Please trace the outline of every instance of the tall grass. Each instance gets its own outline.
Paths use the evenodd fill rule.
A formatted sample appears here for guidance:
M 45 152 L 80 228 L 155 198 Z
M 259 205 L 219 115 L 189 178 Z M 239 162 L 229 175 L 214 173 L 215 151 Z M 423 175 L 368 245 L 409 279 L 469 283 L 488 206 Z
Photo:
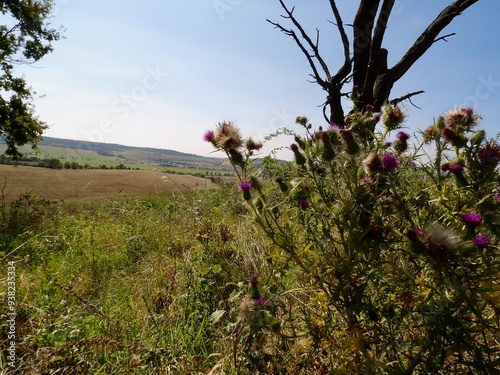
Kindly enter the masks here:
M 231 185 L 220 190 L 200 191 L 143 198 L 118 197 L 114 200 L 77 203 L 53 203 L 30 196 L 21 197 L 15 202 L 2 205 L 1 259 L 16 262 L 17 312 L 17 371 L 10 371 L 6 364 L 6 353 L 2 351 L 2 365 L 8 373 L 129 374 L 167 373 L 180 374 L 208 373 L 214 368 L 231 373 L 233 345 L 231 325 L 237 320 L 238 304 L 250 277 L 265 274 L 267 265 L 262 256 L 266 243 L 247 218 L 245 207 L 231 198 L 235 194 Z M 7 326 L 2 318 L 2 348 L 7 344 Z M 0 314 L 6 315 L 6 304 L 2 304 Z

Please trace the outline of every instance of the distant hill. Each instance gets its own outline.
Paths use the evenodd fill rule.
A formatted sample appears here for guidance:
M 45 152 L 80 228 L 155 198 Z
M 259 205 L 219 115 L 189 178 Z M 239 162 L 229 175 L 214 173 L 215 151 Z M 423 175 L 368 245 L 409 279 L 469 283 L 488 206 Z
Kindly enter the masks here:
M 24 160 L 29 162 L 33 165 L 37 165 L 40 161 L 58 159 L 65 168 L 73 168 L 77 166 L 81 168 L 93 168 L 108 169 L 106 168 L 157 170 L 172 173 L 212 176 L 227 176 L 232 175 L 233 171 L 225 159 L 208 157 L 166 149 L 128 146 L 119 144 L 95 142 L 49 137 L 44 137 L 38 144 L 39 151 L 35 151 L 29 146 L 24 146 L 20 148 Z M 0 136 L 0 159 L 7 148 L 4 140 Z
M 119 150 L 129 150 L 149 152 L 157 154 L 173 156 L 192 157 L 200 157 L 199 155 L 191 154 L 168 149 L 164 149 L 144 147 L 139 147 L 129 146 L 111 143 L 93 142 L 90 141 L 74 140 L 50 137 L 44 137 L 39 143 L 39 147 L 49 146 L 73 149 L 79 149 L 100 152 L 104 153 Z

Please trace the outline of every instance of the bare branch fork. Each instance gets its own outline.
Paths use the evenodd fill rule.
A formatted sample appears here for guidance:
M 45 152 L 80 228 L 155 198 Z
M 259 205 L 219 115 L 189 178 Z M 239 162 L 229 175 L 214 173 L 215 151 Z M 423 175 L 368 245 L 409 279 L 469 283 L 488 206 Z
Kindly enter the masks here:
M 408 99 L 424 91 L 415 91 L 399 98 L 390 100 L 390 93 L 394 85 L 433 44 L 441 40 L 445 41 L 456 33 L 452 33 L 439 37 L 440 32 L 466 9 L 475 4 L 479 0 L 456 0 L 446 7 L 440 13 L 427 27 L 395 65 L 391 67 L 387 67 L 387 57 L 388 51 L 382 47 L 387 25 L 396 0 L 360 0 L 358 9 L 353 22 L 350 26 L 353 32 L 351 57 L 351 43 L 344 27 L 344 22 L 336 4 L 335 0 L 328 0 L 335 20 L 329 22 L 337 27 L 343 46 L 343 62 L 336 74 L 331 75 L 329 68 L 319 51 L 320 30 L 316 29 L 316 39 L 314 43 L 294 15 L 294 8 L 289 9 L 286 5 L 284 0 L 279 0 L 284 12 L 283 18 L 291 21 L 293 28 L 287 29 L 278 23 L 266 20 L 287 35 L 292 37 L 299 48 L 306 57 L 312 70 L 315 81 L 328 93 L 326 101 L 323 105 L 323 112 L 326 121 L 335 123 L 345 127 L 344 112 L 340 99 L 347 95 L 341 91 L 345 84 L 350 83 L 357 88 L 356 108 L 363 111 L 368 104 L 372 105 L 376 108 L 380 108 L 387 102 L 397 103 Z M 330 115 L 326 115 L 326 107 L 330 107 Z

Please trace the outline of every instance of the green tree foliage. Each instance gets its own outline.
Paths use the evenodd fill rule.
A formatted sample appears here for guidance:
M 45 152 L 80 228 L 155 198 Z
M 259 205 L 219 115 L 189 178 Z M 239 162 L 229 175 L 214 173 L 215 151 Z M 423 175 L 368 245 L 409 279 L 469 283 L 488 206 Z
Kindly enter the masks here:
M 47 126 L 35 116 L 32 100 L 34 93 L 23 77 L 15 77 L 14 66 L 18 64 L 31 64 L 37 62 L 52 50 L 52 43 L 60 38 L 59 31 L 50 27 L 49 19 L 54 4 L 52 0 L 35 1 L 31 0 L 1 1 L 0 6 L 3 21 L 0 28 L 0 136 L 3 137 L 8 146 L 6 154 L 16 157 L 22 156 L 17 147 L 32 142 L 34 149 Z

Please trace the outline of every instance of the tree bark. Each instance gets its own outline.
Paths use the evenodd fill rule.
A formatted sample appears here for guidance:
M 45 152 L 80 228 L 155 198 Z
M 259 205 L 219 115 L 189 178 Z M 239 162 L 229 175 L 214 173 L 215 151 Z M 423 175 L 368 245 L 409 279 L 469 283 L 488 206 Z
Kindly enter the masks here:
M 349 39 L 345 31 L 343 21 L 334 0 L 329 0 L 335 21 L 344 49 L 344 62 L 338 72 L 332 76 L 326 63 L 319 51 L 319 30 L 314 43 L 293 14 L 294 8 L 288 9 L 283 0 L 278 0 L 287 14 L 283 17 L 290 20 L 298 32 L 285 28 L 278 23 L 266 20 L 287 35 L 291 36 L 307 58 L 313 72 L 312 77 L 327 93 L 324 109 L 325 120 L 345 128 L 344 111 L 341 98 L 350 96 L 355 90 L 354 105 L 356 109 L 364 111 L 368 105 L 374 106 L 375 110 L 381 110 L 386 103 L 391 102 L 390 94 L 394 85 L 433 44 L 445 37 L 438 37 L 442 30 L 464 11 L 480 0 L 455 0 L 440 13 L 427 27 L 404 55 L 394 66 L 389 68 L 387 64 L 388 51 L 382 47 L 387 25 L 394 6 L 395 0 L 361 0 L 352 25 L 353 33 L 352 58 Z M 348 92 L 343 92 L 343 88 L 348 83 L 352 83 L 352 89 Z M 406 99 L 423 91 L 417 91 L 402 97 Z M 329 106 L 329 115 L 325 114 Z

